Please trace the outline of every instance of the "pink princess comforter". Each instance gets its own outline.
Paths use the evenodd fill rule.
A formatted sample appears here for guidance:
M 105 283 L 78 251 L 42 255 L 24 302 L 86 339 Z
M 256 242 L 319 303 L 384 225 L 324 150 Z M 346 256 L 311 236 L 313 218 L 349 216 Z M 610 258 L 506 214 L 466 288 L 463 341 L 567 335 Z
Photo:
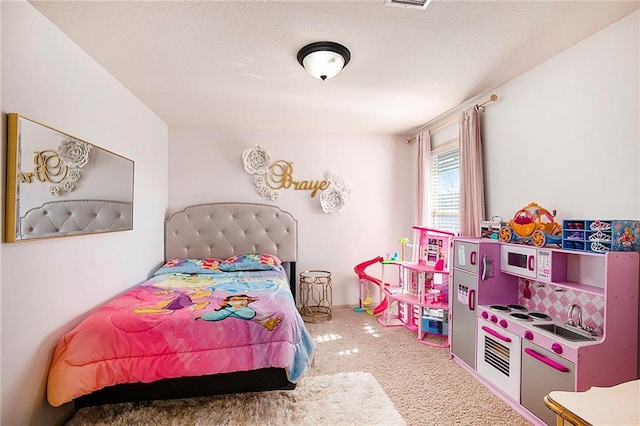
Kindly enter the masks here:
M 274 265 L 265 270 L 244 270 L 240 267 L 228 273 L 211 267 L 211 260 L 192 260 L 188 259 L 166 264 L 153 277 L 98 309 L 62 338 L 55 351 L 48 378 L 47 397 L 51 405 L 58 406 L 81 396 L 106 387 L 122 383 L 151 382 L 162 379 L 252 370 L 270 367 L 285 368 L 291 383 L 299 380 L 311 363 L 315 347 L 295 306 L 284 268 Z

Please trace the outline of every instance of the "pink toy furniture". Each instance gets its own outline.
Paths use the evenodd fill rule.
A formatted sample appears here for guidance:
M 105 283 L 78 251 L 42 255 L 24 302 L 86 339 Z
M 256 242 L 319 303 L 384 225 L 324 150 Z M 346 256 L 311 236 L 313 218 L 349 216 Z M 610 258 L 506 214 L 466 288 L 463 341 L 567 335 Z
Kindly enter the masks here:
M 448 348 L 449 318 L 449 269 L 452 239 L 455 235 L 450 232 L 418 226 L 414 226 L 414 240 L 413 261 L 395 260 L 382 260 L 382 277 L 380 281 L 384 282 L 385 269 L 390 265 L 396 266 L 398 270 L 397 285 L 380 286 L 382 300 L 388 300 L 378 320 L 383 326 L 402 326 L 417 333 L 418 342 L 428 345 Z M 431 339 L 425 340 L 427 336 L 436 336 L 442 339 Z

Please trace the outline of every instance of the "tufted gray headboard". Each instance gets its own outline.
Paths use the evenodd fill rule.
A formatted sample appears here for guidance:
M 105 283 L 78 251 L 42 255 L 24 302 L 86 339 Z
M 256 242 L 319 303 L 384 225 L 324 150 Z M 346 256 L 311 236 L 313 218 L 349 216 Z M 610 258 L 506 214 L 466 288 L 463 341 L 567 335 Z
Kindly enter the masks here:
M 284 262 L 297 261 L 297 221 L 291 214 L 271 205 L 247 203 L 213 203 L 188 206 L 184 210 L 174 213 L 165 222 L 165 258 L 203 258 L 208 257 L 224 259 L 237 254 L 258 253 L 263 252 L 277 255 Z
M 19 235 L 26 239 L 35 237 L 69 235 L 85 233 L 106 232 L 133 229 L 132 203 L 107 200 L 59 200 L 45 203 L 41 206 L 30 209 L 20 219 Z

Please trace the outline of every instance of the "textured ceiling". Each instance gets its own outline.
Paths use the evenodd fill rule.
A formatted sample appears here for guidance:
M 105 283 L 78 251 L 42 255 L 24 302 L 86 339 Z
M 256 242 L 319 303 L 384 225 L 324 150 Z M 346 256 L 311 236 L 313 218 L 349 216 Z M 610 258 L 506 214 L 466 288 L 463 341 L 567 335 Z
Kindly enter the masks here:
M 176 126 L 385 133 L 406 135 L 449 109 L 497 87 L 639 8 L 640 1 L 433 1 L 426 10 L 384 6 L 384 0 L 367 1 L 200 1 L 196 2 L 30 1 L 34 6 L 167 123 Z M 310 77 L 296 61 L 297 51 L 307 43 L 326 40 L 336 41 L 350 48 L 352 60 L 338 76 L 324 82 Z

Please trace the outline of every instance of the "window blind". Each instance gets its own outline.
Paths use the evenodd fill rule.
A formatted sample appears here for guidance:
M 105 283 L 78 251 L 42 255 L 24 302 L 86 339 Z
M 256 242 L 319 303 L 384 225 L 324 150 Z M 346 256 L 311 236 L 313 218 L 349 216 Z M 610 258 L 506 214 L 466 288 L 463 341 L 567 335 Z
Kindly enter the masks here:
M 452 232 L 457 233 L 459 229 L 460 182 L 459 163 L 459 150 L 457 147 L 453 149 L 438 153 L 432 152 L 431 159 L 431 188 L 430 192 L 431 196 L 430 202 L 431 220 L 432 225 L 437 229 L 447 230 Z

